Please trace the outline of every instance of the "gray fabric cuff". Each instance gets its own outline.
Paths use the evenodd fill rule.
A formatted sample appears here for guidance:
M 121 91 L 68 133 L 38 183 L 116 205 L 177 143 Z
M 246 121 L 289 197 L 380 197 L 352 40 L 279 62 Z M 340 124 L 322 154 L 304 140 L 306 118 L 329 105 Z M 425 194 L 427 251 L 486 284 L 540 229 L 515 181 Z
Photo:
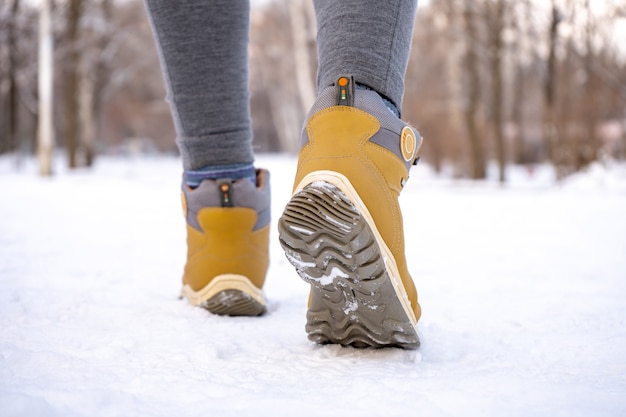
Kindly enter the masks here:
M 390 100 L 397 108 L 401 109 L 404 86 L 404 78 L 407 68 L 417 4 L 417 0 L 314 0 L 318 29 L 318 53 L 319 59 L 318 82 L 318 92 L 333 84 L 340 75 L 349 74 L 354 76 L 355 81 L 373 89 Z

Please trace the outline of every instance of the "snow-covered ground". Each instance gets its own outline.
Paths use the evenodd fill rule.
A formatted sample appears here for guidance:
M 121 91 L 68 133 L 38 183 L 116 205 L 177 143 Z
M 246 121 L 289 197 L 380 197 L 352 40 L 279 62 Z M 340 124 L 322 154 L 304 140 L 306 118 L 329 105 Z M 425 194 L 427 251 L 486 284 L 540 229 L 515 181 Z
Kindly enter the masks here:
M 273 226 L 270 272 L 265 289 L 270 301 L 269 314 L 259 318 L 216 317 L 177 298 L 185 252 L 184 227 L 179 198 L 180 162 L 174 158 L 138 159 L 101 158 L 93 171 L 62 172 L 50 179 L 38 178 L 32 161 L 18 173 L 12 169 L 12 159 L 0 158 L 0 416 L 524 416 L 626 416 L 626 166 L 620 165 L 599 166 L 556 185 L 548 168 L 537 169 L 531 178 L 523 169 L 510 172 L 511 183 L 503 188 L 492 182 L 457 181 L 433 176 L 426 165 L 416 168 L 402 196 L 410 268 L 417 285 L 424 314 L 419 325 L 422 346 L 416 352 L 395 349 L 369 350 L 313 345 L 303 331 L 308 290 L 284 258 Z M 289 196 L 296 159 L 286 156 L 260 156 L 257 164 L 273 170 L 274 226 Z

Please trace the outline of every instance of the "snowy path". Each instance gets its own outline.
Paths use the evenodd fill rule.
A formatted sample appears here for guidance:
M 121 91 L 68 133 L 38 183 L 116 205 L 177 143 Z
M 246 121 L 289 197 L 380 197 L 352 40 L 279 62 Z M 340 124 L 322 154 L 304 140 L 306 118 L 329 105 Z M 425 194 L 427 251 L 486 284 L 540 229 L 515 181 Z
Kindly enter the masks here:
M 314 345 L 305 338 L 304 321 L 307 287 L 286 262 L 272 229 L 272 262 L 266 288 L 271 312 L 262 318 L 228 318 L 214 316 L 177 299 L 184 252 L 184 232 L 178 192 L 179 168 L 177 159 L 129 160 L 101 159 L 94 172 L 63 173 L 50 180 L 37 179 L 32 168 L 15 174 L 6 158 L 0 160 L 0 416 L 418 416 L 620 416 L 626 413 L 626 166 L 598 169 L 557 186 L 539 175 L 532 181 L 520 177 L 504 189 L 489 183 L 476 184 L 432 178 L 426 167 L 418 167 L 402 197 L 409 252 L 409 266 L 416 281 L 424 314 L 420 324 L 422 347 L 414 352 L 393 349 L 367 350 Z M 261 156 L 257 165 L 271 168 L 274 197 L 274 224 L 288 198 L 296 161 L 290 157 Z

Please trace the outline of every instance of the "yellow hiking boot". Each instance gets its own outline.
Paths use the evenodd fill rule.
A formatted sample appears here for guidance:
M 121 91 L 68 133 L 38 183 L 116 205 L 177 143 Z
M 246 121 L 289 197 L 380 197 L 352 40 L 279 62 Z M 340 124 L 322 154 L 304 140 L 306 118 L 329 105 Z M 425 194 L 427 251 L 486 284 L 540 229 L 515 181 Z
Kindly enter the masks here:
M 214 314 L 240 316 L 254 316 L 263 314 L 266 309 L 266 301 L 262 290 L 269 262 L 268 246 L 270 215 L 270 200 L 269 171 L 257 170 L 257 184 L 245 178 L 234 182 L 227 179 L 217 180 L 204 180 L 196 189 L 190 189 L 183 180 L 183 207 L 187 224 L 187 261 L 184 270 L 182 296 L 188 299 L 191 304 L 202 306 Z
M 300 277 L 311 285 L 306 328 L 309 339 L 318 343 L 335 343 L 360 347 L 378 347 L 395 346 L 410 349 L 418 348 L 417 322 L 421 313 L 414 284 L 406 266 L 402 217 L 398 201 L 399 195 L 408 178 L 409 169 L 416 161 L 421 142 L 418 132 L 399 119 L 375 91 L 355 88 L 352 78 L 341 77 L 337 84 L 322 91 L 306 122 L 292 197 L 279 221 L 280 242 L 288 259 L 295 267 Z

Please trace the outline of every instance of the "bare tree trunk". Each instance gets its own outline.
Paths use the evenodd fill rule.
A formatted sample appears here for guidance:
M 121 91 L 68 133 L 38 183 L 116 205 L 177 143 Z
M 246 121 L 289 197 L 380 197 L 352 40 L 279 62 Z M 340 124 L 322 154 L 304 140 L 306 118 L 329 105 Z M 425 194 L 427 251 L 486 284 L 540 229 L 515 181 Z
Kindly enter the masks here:
M 586 77 L 584 86 L 586 98 L 584 102 L 585 112 L 586 136 L 576 149 L 577 156 L 576 161 L 575 170 L 579 170 L 587 165 L 597 159 L 600 146 L 596 131 L 598 122 L 597 105 L 596 77 L 593 68 L 594 55 L 593 38 L 594 34 L 593 19 L 589 0 L 585 0 L 585 8 L 587 21 L 585 27 L 585 48 L 584 65 Z
M 17 14 L 19 6 L 19 0 L 14 0 L 11 10 L 11 16 L 8 20 L 8 56 L 7 69 L 9 80 L 8 97 L 9 119 L 9 124 L 7 142 L 7 147 L 9 151 L 15 151 L 16 165 L 19 165 L 19 160 L 18 125 L 18 109 L 19 105 L 18 98 L 19 92 L 16 77 L 17 69 L 16 54 L 17 56 L 16 28 Z
M 555 152 L 556 144 L 558 140 L 558 132 L 556 124 L 556 111 L 555 107 L 556 103 L 556 48 L 558 33 L 558 27 L 562 20 L 560 13 L 555 4 L 555 0 L 552 1 L 550 27 L 549 30 L 549 52 L 546 76 L 544 84 L 544 116 L 543 129 L 544 143 L 548 158 L 553 164 L 557 164 Z
M 65 118 L 66 122 L 65 131 L 65 140 L 69 167 L 73 168 L 77 167 L 78 136 L 78 125 L 77 121 L 78 105 L 78 86 L 79 82 L 78 77 L 79 53 L 77 45 L 78 31 L 78 25 L 80 18 L 82 0 L 70 0 L 67 24 L 66 29 L 66 40 L 69 46 L 69 55 L 66 61 L 65 72 Z
M 623 160 L 621 161 L 626 160 L 626 111 L 623 117 L 621 143 L 620 150 L 618 154 L 618 159 Z
M 38 78 L 39 112 L 38 135 L 38 153 L 40 168 L 40 173 L 43 177 L 52 175 L 52 160 L 54 144 L 54 132 L 52 108 L 53 102 L 53 42 L 49 0 L 42 0 L 41 3 L 39 29 L 39 69 Z
M 105 52 L 111 40 L 112 32 L 109 28 L 102 33 L 98 33 L 96 45 L 100 52 L 92 70 L 90 71 L 88 65 L 83 65 L 81 99 L 85 104 L 81 104 L 81 110 L 86 111 L 82 108 L 89 102 L 89 114 L 83 114 L 82 130 L 81 134 L 83 147 L 85 152 L 85 163 L 88 167 L 92 166 L 96 155 L 96 140 L 101 122 L 101 113 L 105 87 L 109 81 L 110 74 L 109 63 L 105 56 Z M 100 7 L 104 22 L 106 26 L 112 25 L 113 11 L 113 5 L 111 0 L 101 0 Z
M 464 17 L 466 36 L 466 50 L 465 61 L 468 74 L 468 101 L 465 113 L 465 117 L 470 143 L 470 148 L 472 167 L 472 178 L 477 179 L 484 179 L 486 176 L 486 164 L 482 140 L 477 121 L 479 112 L 480 100 L 480 91 L 481 89 L 476 48 L 476 36 L 474 10 L 475 0 L 465 0 Z
M 501 183 L 505 182 L 506 157 L 505 142 L 503 127 L 503 108 L 502 63 L 503 43 L 502 36 L 504 28 L 504 19 L 505 7 L 504 0 L 495 0 L 495 3 L 489 3 L 488 7 L 490 11 L 489 16 L 491 36 L 491 55 L 490 59 L 492 84 L 492 109 L 494 133 L 499 171 L 499 180 Z
M 515 125 L 514 156 L 514 163 L 521 164 L 530 162 L 528 157 L 526 143 L 526 127 L 524 107 L 526 100 L 527 77 L 526 72 L 522 58 L 523 54 L 527 47 L 525 27 L 522 26 L 522 19 L 529 21 L 529 16 L 530 6 L 528 1 L 520 2 L 525 10 L 521 18 L 517 13 L 513 13 L 512 16 L 514 36 L 515 40 L 513 54 L 514 79 L 513 84 L 512 117 Z
M 450 47 L 449 51 L 445 54 L 446 70 L 446 79 L 449 92 L 446 104 L 449 117 L 449 124 L 451 136 L 455 142 L 451 156 L 456 165 L 455 170 L 460 170 L 458 162 L 463 159 L 460 155 L 463 146 L 460 146 L 458 138 L 462 132 L 463 116 L 460 104 L 463 100 L 462 83 L 462 73 L 461 64 L 463 52 L 463 44 L 459 40 L 458 32 L 454 29 L 461 25 L 458 9 L 454 0 L 445 1 L 446 15 L 449 21 L 448 28 L 445 33 L 449 36 Z M 435 165 L 436 171 L 440 173 L 442 160 L 444 159 L 439 141 L 433 141 L 438 153 Z M 455 171 L 455 176 L 459 173 Z
M 303 0 L 289 0 L 288 2 L 293 44 L 295 68 L 297 82 L 301 105 L 303 114 L 306 114 L 312 106 L 316 98 L 316 92 L 314 79 L 311 70 L 311 61 L 307 36 L 307 14 Z
M 87 167 L 92 166 L 95 148 L 96 122 L 94 118 L 94 81 L 90 76 L 87 62 L 83 59 L 80 66 L 79 103 L 80 130 L 81 142 L 85 151 L 85 163 Z

